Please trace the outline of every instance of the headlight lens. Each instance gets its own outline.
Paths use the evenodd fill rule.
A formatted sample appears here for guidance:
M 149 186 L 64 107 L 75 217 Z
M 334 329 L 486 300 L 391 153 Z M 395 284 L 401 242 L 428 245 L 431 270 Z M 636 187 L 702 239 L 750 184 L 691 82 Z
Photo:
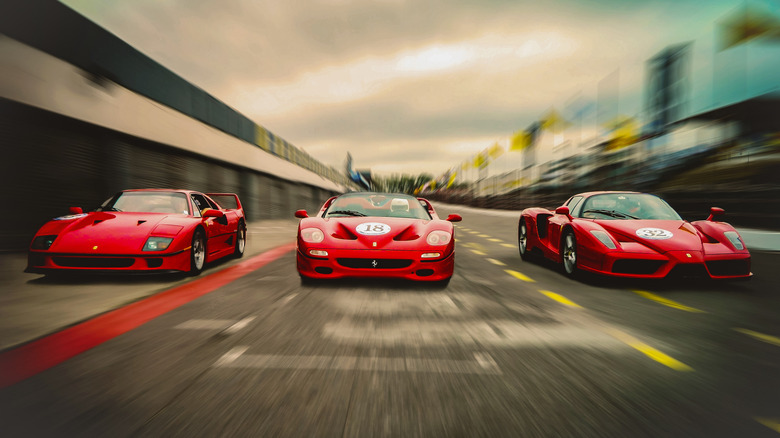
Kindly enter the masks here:
M 598 230 L 591 230 L 590 233 L 609 249 L 617 249 L 615 244 L 606 232 Z
M 440 245 L 446 245 L 451 241 L 452 236 L 449 232 L 443 231 L 438 230 L 433 232 L 429 233 L 426 240 L 429 245 L 437 246 Z
M 734 246 L 737 250 L 743 250 L 744 246 L 740 238 L 738 233 L 735 231 L 728 231 L 724 233 L 724 234 Z
M 308 228 L 301 230 L 301 237 L 303 241 L 310 243 L 318 243 L 324 241 L 324 233 L 320 229 L 316 228 Z
M 148 238 L 143 248 L 143 251 L 161 251 L 167 249 L 173 239 L 168 237 L 157 237 L 153 236 Z
M 30 248 L 37 250 L 47 250 L 50 248 L 57 236 L 58 235 L 42 235 L 34 238 Z

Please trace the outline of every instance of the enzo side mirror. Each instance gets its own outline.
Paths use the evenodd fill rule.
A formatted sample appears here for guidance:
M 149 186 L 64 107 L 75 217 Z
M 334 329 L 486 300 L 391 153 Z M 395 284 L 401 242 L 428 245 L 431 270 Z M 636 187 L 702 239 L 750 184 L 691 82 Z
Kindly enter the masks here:
M 725 214 L 725 210 L 721 208 L 717 207 L 712 207 L 710 210 L 710 214 L 707 219 L 707 221 L 713 221 L 714 217 L 717 216 Z
M 305 211 L 307 210 L 300 209 L 302 210 L 297 210 L 295 213 L 295 217 L 298 218 L 307 218 L 309 217 L 307 212 Z
M 456 214 L 449 214 L 446 220 L 452 222 L 458 222 L 462 221 L 462 217 L 460 215 Z
M 80 207 L 69 207 L 69 210 L 70 214 L 81 214 L 83 213 L 83 209 Z
M 557 208 L 556 207 L 555 214 L 561 215 L 564 215 L 571 219 L 570 210 L 568 206 L 561 206 Z

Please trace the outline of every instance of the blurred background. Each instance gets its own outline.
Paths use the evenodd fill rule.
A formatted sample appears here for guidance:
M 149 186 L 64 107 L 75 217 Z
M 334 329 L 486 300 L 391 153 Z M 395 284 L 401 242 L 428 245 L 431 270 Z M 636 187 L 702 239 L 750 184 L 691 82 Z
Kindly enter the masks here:
M 142 27 L 143 22 L 159 26 L 150 10 L 141 18 L 118 7 L 91 1 L 13 0 L 0 5 L 0 141 L 3 153 L 0 176 L 7 204 L 19 214 L 8 215 L 0 234 L 0 250 L 24 250 L 35 230 L 48 219 L 65 213 L 70 205 L 92 209 L 116 191 L 129 188 L 166 187 L 239 193 L 250 220 L 286 218 L 297 208 L 316 209 L 328 196 L 345 191 L 366 189 L 410 192 L 445 202 L 504 209 L 559 205 L 575 192 L 591 190 L 637 190 L 655 192 L 669 201 L 686 219 L 702 218 L 712 205 L 727 209 L 726 220 L 741 226 L 777 229 L 780 219 L 780 130 L 777 117 L 780 97 L 780 9 L 775 1 L 716 2 L 700 8 L 695 2 L 680 2 L 681 11 L 665 11 L 678 29 L 664 33 L 660 14 L 645 20 L 649 25 L 617 42 L 630 60 L 608 46 L 587 46 L 553 38 L 524 41 L 485 37 L 466 52 L 438 45 L 385 64 L 392 71 L 444 70 L 474 61 L 485 75 L 471 77 L 484 88 L 494 79 L 485 72 L 498 65 L 507 82 L 526 91 L 501 101 L 499 86 L 481 102 L 467 96 L 467 116 L 424 118 L 433 98 L 405 102 L 418 124 L 404 127 L 404 118 L 377 117 L 380 128 L 354 115 L 369 110 L 358 107 L 348 114 L 310 103 L 316 114 L 297 115 L 283 121 L 273 116 L 274 105 L 245 103 L 264 94 L 247 89 L 215 95 L 169 68 L 164 55 L 152 57 L 92 19 L 112 23 L 108 10 L 115 9 L 114 24 L 140 45 L 169 44 L 181 27 L 167 29 Z M 542 58 L 551 81 L 543 87 L 556 89 L 556 77 L 579 78 L 559 85 L 555 93 L 537 95 L 519 60 L 561 49 L 572 58 L 577 54 L 579 71 Z M 621 33 L 615 10 L 632 17 L 654 9 L 620 9 L 613 1 L 589 5 L 593 32 L 611 40 Z M 333 5 L 333 16 L 323 17 L 323 28 L 342 25 L 347 38 L 357 31 L 341 5 Z M 588 28 L 587 19 L 571 20 L 580 6 L 564 1 L 544 13 Z M 454 108 L 459 94 L 465 94 L 462 77 L 450 72 L 445 108 Z M 700 10 L 703 16 L 680 41 L 669 41 L 687 20 L 680 13 Z M 345 123 L 340 136 L 314 141 L 318 120 L 335 132 L 336 116 Z M 358 80 L 365 93 L 392 88 L 389 78 Z M 426 137 L 419 125 L 443 125 L 447 140 Z M 277 75 L 271 59 L 267 65 L 253 65 L 253 75 Z M 212 63 L 210 74 L 228 81 L 233 72 Z M 479 135 L 465 131 L 476 119 L 489 122 Z M 319 84 L 308 98 L 316 102 L 331 91 Z M 185 20 L 188 9 L 170 4 L 167 10 Z M 254 47 L 248 37 L 230 40 L 232 45 Z M 281 113 L 285 97 L 277 90 L 273 99 Z M 643 43 L 639 34 L 657 34 L 652 44 Z M 264 125 L 266 119 L 284 131 L 280 136 Z M 599 69 L 585 70 L 589 58 L 599 62 Z M 444 32 L 430 22 L 431 39 Z M 515 105 L 490 120 L 507 101 Z M 288 86 L 289 100 L 304 92 Z M 347 131 L 362 133 L 359 141 L 347 138 Z M 414 143 L 409 137 L 426 138 L 426 143 Z M 369 69 L 384 65 L 373 60 Z M 382 139 L 391 130 L 397 137 Z

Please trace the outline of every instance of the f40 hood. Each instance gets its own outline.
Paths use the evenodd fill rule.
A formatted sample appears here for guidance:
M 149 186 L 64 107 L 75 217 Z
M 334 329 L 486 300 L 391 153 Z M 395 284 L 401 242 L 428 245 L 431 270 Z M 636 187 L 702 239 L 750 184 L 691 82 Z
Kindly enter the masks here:
M 181 217 L 156 214 L 113 212 L 94 212 L 78 218 L 69 220 L 55 220 L 50 222 L 37 234 L 54 234 L 58 235 L 49 251 L 54 253 L 61 252 L 87 254 L 119 254 L 140 253 L 145 242 L 157 227 L 161 225 L 170 225 L 162 235 L 170 236 L 171 232 L 184 227 Z M 63 227 L 57 232 L 45 229 L 58 226 Z

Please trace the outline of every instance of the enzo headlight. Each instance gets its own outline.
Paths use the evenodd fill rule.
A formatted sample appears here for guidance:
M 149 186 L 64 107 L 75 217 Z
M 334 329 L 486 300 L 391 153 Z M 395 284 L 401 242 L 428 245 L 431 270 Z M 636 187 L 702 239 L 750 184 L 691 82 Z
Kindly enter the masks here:
M 617 249 L 615 244 L 606 232 L 599 230 L 591 230 L 590 233 L 609 249 Z
M 173 239 L 168 237 L 157 237 L 153 236 L 148 238 L 143 248 L 143 251 L 161 251 L 167 249 Z
M 318 243 L 324 241 L 324 233 L 320 229 L 316 228 L 308 228 L 301 230 L 301 237 L 303 241 L 310 243 Z
M 31 245 L 31 248 L 37 250 L 47 250 L 50 248 L 57 236 L 58 235 L 43 235 L 35 237 Z
M 740 238 L 739 234 L 735 231 L 728 231 L 724 232 L 724 234 L 729 240 L 737 250 L 743 250 L 744 246 Z
M 449 243 L 452 237 L 450 233 L 444 231 L 436 230 L 438 231 L 433 231 L 429 233 L 426 239 L 427 243 L 434 246 L 441 245 L 445 245 Z

